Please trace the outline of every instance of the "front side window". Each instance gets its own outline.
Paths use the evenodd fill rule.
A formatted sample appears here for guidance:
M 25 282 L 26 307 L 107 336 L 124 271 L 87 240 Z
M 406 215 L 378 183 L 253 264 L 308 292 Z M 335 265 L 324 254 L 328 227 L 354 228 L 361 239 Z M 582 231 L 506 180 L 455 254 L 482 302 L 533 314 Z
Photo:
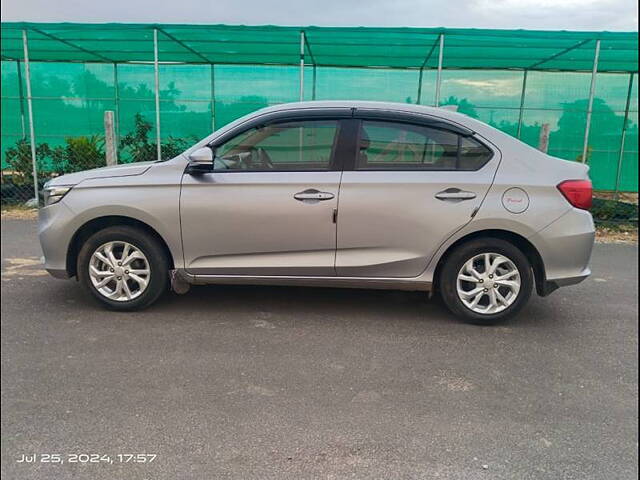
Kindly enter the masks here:
M 356 168 L 363 170 L 476 170 L 483 166 L 491 157 L 492 153 L 489 149 L 474 139 L 463 137 L 451 131 L 418 125 L 391 122 L 362 120 L 359 149 Z
M 214 163 L 214 171 L 270 171 L 329 170 L 338 122 L 334 120 L 320 120 L 316 121 L 300 121 L 275 124 L 254 128 L 240 134 L 217 148 Z

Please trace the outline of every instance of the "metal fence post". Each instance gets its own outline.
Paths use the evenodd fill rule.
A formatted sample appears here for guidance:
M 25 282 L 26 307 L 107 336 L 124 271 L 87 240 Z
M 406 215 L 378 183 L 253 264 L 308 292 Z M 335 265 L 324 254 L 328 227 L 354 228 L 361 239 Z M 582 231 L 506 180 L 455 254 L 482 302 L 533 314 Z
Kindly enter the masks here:
M 20 112 L 21 126 L 22 138 L 26 140 L 25 110 L 24 112 L 24 95 L 22 81 L 22 77 L 20 61 L 16 59 L 17 71 L 18 88 L 19 94 Z
M 34 192 L 36 202 L 39 206 L 39 194 L 36 149 L 34 128 L 34 124 L 32 102 L 32 98 L 31 81 L 27 34 L 26 30 L 22 30 L 25 71 L 27 95 L 27 105 L 29 121 L 29 128 L 32 163 L 33 174 Z
M 437 108 L 440 104 L 440 98 L 441 82 L 443 62 L 444 40 L 444 33 L 440 34 L 439 52 L 437 74 L 436 86 L 435 99 L 435 105 Z
M 161 160 L 161 139 L 160 106 L 159 66 L 158 57 L 158 30 L 154 28 L 153 32 L 154 44 L 154 69 L 155 91 L 155 103 L 156 125 L 157 158 L 157 160 Z
M 616 179 L 614 195 L 614 200 L 617 200 L 619 195 L 621 175 L 622 171 L 622 165 L 624 157 L 625 144 L 627 127 L 628 127 L 628 121 L 634 78 L 634 73 L 631 73 L 629 81 L 623 124 L 621 137 L 620 148 L 616 173 Z
M 419 105 L 421 101 L 422 89 L 423 77 L 423 73 L 424 67 L 421 67 L 419 71 L 418 81 L 417 102 L 415 103 Z
M 528 70 L 524 70 L 523 80 L 519 111 L 519 116 L 517 130 L 517 138 L 520 139 L 522 130 L 523 118 L 526 91 L 528 72 Z
M 588 144 L 594 97 L 595 93 L 596 80 L 600 48 L 600 41 L 599 38 L 596 42 L 593 65 L 591 83 L 588 104 L 586 124 L 585 129 L 583 150 L 582 157 L 582 163 L 587 163 Z
M 304 31 L 300 31 L 300 76 L 299 93 L 300 101 L 304 101 L 304 75 L 305 53 L 305 35 Z
M 116 163 L 117 161 L 119 147 L 120 131 L 119 129 L 120 123 L 119 89 L 118 80 L 117 63 L 114 63 L 114 107 L 115 115 L 114 113 L 115 137 L 116 159 Z
M 214 64 L 210 64 L 210 86 L 211 108 L 211 124 L 212 132 L 215 131 L 215 71 Z
M 317 88 L 317 67 L 314 59 L 314 62 L 312 72 L 312 82 L 313 80 L 312 89 L 312 100 L 316 100 Z

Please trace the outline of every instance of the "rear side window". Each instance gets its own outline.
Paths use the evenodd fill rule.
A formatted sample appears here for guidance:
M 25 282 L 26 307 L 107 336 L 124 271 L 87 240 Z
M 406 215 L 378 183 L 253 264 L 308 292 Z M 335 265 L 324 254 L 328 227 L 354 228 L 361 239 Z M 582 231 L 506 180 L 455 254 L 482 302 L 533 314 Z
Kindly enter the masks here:
M 490 160 L 492 151 L 474 139 L 461 136 L 451 131 L 423 126 L 391 122 L 362 120 L 356 169 L 363 170 L 421 170 L 472 171 L 480 168 Z

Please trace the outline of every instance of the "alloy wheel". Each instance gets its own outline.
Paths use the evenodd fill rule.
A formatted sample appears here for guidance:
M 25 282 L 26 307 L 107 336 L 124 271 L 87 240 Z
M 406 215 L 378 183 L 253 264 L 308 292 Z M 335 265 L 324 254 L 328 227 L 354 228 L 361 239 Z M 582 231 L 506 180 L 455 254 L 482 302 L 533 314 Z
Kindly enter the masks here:
M 493 314 L 503 311 L 513 304 L 517 298 L 521 288 L 521 278 L 520 273 L 514 262 L 502 254 L 494 253 L 481 253 L 468 260 L 462 267 L 457 276 L 457 292 L 460 299 L 465 306 L 472 311 L 479 314 Z
M 97 248 L 92 255 L 89 264 L 89 274 L 92 284 L 99 293 L 108 299 L 121 302 L 130 301 L 140 296 L 146 289 L 150 280 L 150 269 L 148 260 L 141 250 L 128 242 L 120 241 L 113 241 L 104 244 Z

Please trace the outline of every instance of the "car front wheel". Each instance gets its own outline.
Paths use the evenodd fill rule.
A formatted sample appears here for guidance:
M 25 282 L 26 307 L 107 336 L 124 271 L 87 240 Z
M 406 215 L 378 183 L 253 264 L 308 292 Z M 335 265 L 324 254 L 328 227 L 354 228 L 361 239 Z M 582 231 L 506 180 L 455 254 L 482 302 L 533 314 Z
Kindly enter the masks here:
M 158 299 L 162 293 L 168 289 L 168 268 L 166 256 L 157 239 L 142 229 L 129 226 L 113 226 L 97 232 L 87 239 L 79 252 L 77 269 L 79 281 L 86 290 L 110 309 L 119 310 L 135 310 L 145 308 Z
M 525 306 L 530 297 L 534 281 L 531 265 L 524 254 L 512 244 L 501 239 L 488 238 L 473 240 L 456 248 L 447 259 L 440 276 L 440 291 L 445 304 L 455 314 L 468 322 L 478 324 L 494 324 L 513 316 Z

